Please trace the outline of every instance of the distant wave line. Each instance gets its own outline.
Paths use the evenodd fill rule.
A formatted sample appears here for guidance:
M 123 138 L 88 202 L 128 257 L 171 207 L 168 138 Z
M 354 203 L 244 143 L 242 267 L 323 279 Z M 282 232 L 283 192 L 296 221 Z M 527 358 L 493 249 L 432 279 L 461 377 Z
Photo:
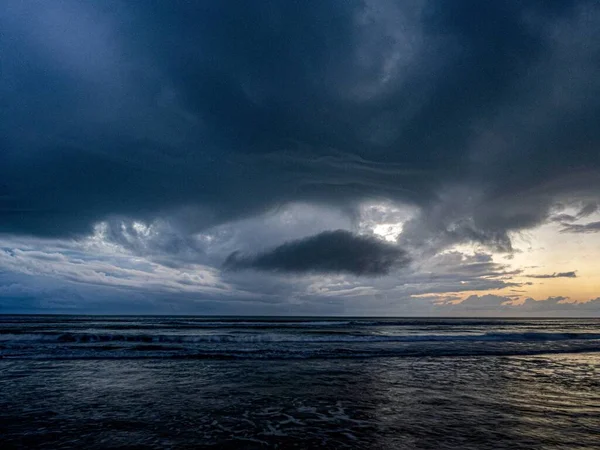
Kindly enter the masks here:
M 112 334 L 48 332 L 44 333 L 32 333 L 0 334 L 0 341 L 5 343 L 26 341 L 33 342 L 78 343 L 109 342 L 158 343 L 198 344 L 207 343 L 358 343 L 397 342 L 454 342 L 458 341 L 475 342 L 481 341 L 512 342 L 586 340 L 600 340 L 600 333 L 578 333 L 522 332 L 515 333 L 505 332 L 493 332 L 477 334 L 464 334 L 460 335 L 438 334 L 404 335 L 383 335 L 313 334 L 309 335 L 277 333 L 264 333 L 237 335 L 231 334 L 183 335 L 171 334 Z

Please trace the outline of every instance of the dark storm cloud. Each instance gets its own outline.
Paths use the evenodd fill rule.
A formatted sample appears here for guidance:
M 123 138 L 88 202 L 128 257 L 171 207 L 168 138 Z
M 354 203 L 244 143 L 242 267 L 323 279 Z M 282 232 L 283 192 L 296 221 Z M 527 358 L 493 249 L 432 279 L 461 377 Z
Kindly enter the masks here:
M 300 273 L 347 273 L 358 276 L 379 276 L 387 274 L 390 270 L 408 265 L 410 260 L 405 251 L 393 245 L 372 237 L 356 235 L 344 230 L 335 230 L 321 233 L 307 238 L 286 243 L 270 251 L 254 256 L 245 256 L 235 252 L 228 257 L 225 263 L 225 268 L 236 270 L 245 269 L 253 269 L 266 271 Z
M 418 206 L 420 214 L 406 225 L 400 242 L 416 247 L 431 247 L 432 251 L 459 242 L 477 242 L 502 251 L 511 251 L 510 232 L 534 226 L 547 218 L 555 201 L 590 201 L 599 193 L 600 144 L 599 18 L 594 1 L 479 2 L 473 1 L 255 1 L 141 2 L 26 1 L 8 0 L 0 12 L 2 67 L 0 86 L 0 232 L 63 236 L 88 233 L 97 220 L 131 218 L 150 221 L 168 216 L 183 235 L 293 201 L 317 202 L 350 209 L 363 199 L 386 198 Z M 149 251 L 179 253 L 191 240 L 156 237 Z M 125 245 L 137 246 L 132 232 Z
M 529 278 L 547 279 L 548 278 L 576 278 L 577 276 L 575 271 L 572 271 L 568 272 L 562 272 L 550 274 L 543 274 L 529 275 L 525 275 Z

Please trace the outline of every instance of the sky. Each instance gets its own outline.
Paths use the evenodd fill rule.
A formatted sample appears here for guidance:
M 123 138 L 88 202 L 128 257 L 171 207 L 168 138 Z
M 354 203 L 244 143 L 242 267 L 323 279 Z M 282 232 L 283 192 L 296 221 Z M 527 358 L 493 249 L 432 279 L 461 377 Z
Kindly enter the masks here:
M 600 316 L 600 8 L 595 0 L 544 0 L 488 2 L 465 0 L 144 1 L 4 0 L 0 18 L 0 313 L 477 316 Z

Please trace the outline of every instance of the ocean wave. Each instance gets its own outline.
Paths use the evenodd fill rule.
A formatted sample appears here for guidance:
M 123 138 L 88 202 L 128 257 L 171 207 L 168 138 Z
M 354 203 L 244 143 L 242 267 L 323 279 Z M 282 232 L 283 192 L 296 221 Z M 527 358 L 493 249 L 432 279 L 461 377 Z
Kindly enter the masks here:
M 366 349 L 355 350 L 349 349 L 337 349 L 329 351 L 318 351 L 304 350 L 292 351 L 283 349 L 268 351 L 258 349 L 250 350 L 205 350 L 193 352 L 180 351 L 176 349 L 167 349 L 159 350 L 153 345 L 138 345 L 131 349 L 115 348 L 104 346 L 100 349 L 74 350 L 69 348 L 67 352 L 6 354 L 0 355 L 0 359 L 14 360 L 114 360 L 149 359 L 197 360 L 327 360 L 350 359 L 395 358 L 424 358 L 457 357 L 514 356 L 589 353 L 600 353 L 600 345 L 585 345 L 566 347 L 543 348 L 539 347 L 519 348 L 515 347 L 441 348 L 432 348 L 414 349 L 408 348 Z
M 63 343 L 125 342 L 142 343 L 176 343 L 180 344 L 225 343 L 364 343 L 391 342 L 469 342 L 488 341 L 503 342 L 558 341 L 581 340 L 600 340 L 600 333 L 578 333 L 522 332 L 515 333 L 505 332 L 489 332 L 478 334 L 424 334 L 402 335 L 364 334 L 343 334 L 331 333 L 327 334 L 277 333 L 184 335 L 180 334 L 124 334 L 102 333 L 34 333 L 6 334 L 0 335 L 0 342 L 33 342 L 37 341 Z
M 367 330 L 377 328 L 387 329 L 392 328 L 406 329 L 413 328 L 424 330 L 472 330 L 484 327 L 497 328 L 511 328 L 548 330 L 568 328 L 572 330 L 593 329 L 600 324 L 599 319 L 575 320 L 538 319 L 534 320 L 524 319 L 440 318 L 279 318 L 183 317 L 143 317 L 139 318 L 123 317 L 28 317 L 25 321 L 21 318 L 0 315 L 0 334 L 20 334 L 29 330 L 23 329 L 24 324 L 36 329 L 72 331 L 79 328 L 97 328 L 109 332 L 130 331 L 137 330 L 141 332 L 145 330 L 150 333 L 166 330 L 239 329 L 261 330 L 318 329 L 329 330 L 350 329 Z

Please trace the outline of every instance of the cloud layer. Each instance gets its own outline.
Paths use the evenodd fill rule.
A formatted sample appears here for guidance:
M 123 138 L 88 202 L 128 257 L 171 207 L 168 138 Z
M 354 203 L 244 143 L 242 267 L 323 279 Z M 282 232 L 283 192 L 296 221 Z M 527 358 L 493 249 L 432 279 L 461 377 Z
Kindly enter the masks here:
M 94 223 L 115 215 L 146 219 L 187 209 L 179 217 L 194 229 L 259 212 L 278 204 L 302 200 L 349 206 L 372 195 L 418 204 L 423 211 L 406 235 L 413 243 L 423 244 L 421 233 L 434 234 L 439 243 L 474 240 L 508 248 L 508 233 L 543 221 L 554 201 L 576 196 L 585 199 L 598 193 L 598 97 L 600 82 L 596 82 L 600 15 L 590 2 L 476 4 L 470 1 L 442 2 L 306 2 L 301 5 L 264 2 L 250 4 L 201 2 L 142 6 L 116 0 L 104 9 L 84 2 L 62 0 L 54 3 L 10 1 L 0 17 L 6 37 L 2 49 L 8 63 L 3 69 L 3 99 L 2 229 L 9 232 L 60 235 L 88 232 Z

